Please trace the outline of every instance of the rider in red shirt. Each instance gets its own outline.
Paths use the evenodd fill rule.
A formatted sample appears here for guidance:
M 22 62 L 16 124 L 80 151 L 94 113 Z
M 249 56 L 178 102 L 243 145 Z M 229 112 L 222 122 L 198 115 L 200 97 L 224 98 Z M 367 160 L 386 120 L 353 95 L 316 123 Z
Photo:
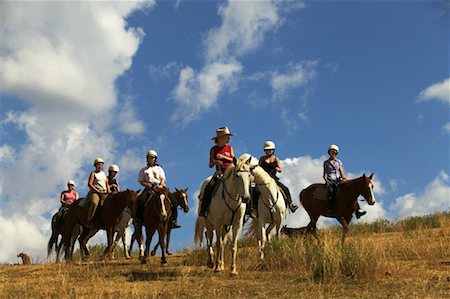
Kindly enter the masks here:
M 206 217 L 208 208 L 211 201 L 211 196 L 216 184 L 221 178 L 224 171 L 232 165 L 234 156 L 234 152 L 233 147 L 227 144 L 230 140 L 230 136 L 235 136 L 235 134 L 230 133 L 228 127 L 222 127 L 217 129 L 216 130 L 216 137 L 212 138 L 216 145 L 211 148 L 210 151 L 209 167 L 211 168 L 216 167 L 216 171 L 211 180 L 206 187 L 203 195 L 201 199 L 201 208 L 199 216 Z

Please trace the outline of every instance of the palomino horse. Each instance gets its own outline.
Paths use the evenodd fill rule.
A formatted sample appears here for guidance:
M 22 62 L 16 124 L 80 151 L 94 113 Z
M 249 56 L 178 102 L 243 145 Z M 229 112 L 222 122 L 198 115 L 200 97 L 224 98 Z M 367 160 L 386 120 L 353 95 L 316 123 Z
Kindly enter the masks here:
M 184 189 L 179 189 L 175 188 L 176 191 L 174 192 L 169 193 L 169 197 L 175 199 L 176 205 L 176 209 L 179 205 L 183 208 L 184 213 L 188 213 L 189 209 L 188 200 L 188 196 L 187 192 L 188 188 Z M 171 234 L 172 226 L 171 224 L 173 220 L 172 214 L 169 220 L 169 221 L 169 223 L 168 230 L 166 236 L 166 252 L 169 256 L 170 255 L 172 254 L 169 249 L 170 238 Z M 155 246 L 153 250 L 151 252 L 151 256 L 154 256 L 160 243 L 158 242 Z
M 52 233 L 48 243 L 47 250 L 47 259 L 49 259 L 54 247 L 55 247 L 56 258 L 56 262 L 59 262 L 60 256 L 60 252 L 64 241 L 63 237 L 64 233 L 64 223 L 66 219 L 66 213 L 63 214 L 59 220 L 58 217 L 58 212 L 53 215 L 51 221 L 51 225 Z M 72 243 L 75 241 L 80 232 L 80 227 L 78 224 L 74 229 L 72 237 Z M 61 241 L 58 240 L 61 234 Z
M 166 251 L 165 236 L 168 230 L 169 221 L 171 214 L 169 198 L 169 190 L 166 188 L 155 188 L 153 193 L 148 201 L 147 205 L 144 208 L 142 220 L 142 225 L 134 225 L 135 230 L 132 236 L 130 247 L 130 253 L 135 239 L 142 244 L 142 226 L 145 226 L 146 234 L 146 244 L 144 252 L 140 252 L 141 263 L 145 264 L 149 255 L 151 240 L 156 230 L 158 230 L 159 238 L 159 242 L 162 254 L 161 260 L 161 264 L 166 264 L 167 262 L 165 255 Z
M 219 184 L 212 196 L 211 204 L 208 210 L 207 217 L 198 217 L 197 222 L 204 221 L 204 226 L 196 224 L 195 240 L 200 240 L 205 225 L 207 232 L 207 238 L 209 253 L 209 266 L 212 265 L 212 243 L 213 229 L 216 233 L 216 252 L 214 270 L 217 272 L 224 270 L 224 245 L 225 237 L 228 235 L 231 241 L 231 275 L 237 275 L 236 266 L 237 242 L 242 228 L 245 211 L 245 205 L 250 199 L 250 185 L 251 181 L 250 166 L 250 157 L 247 161 L 241 158 L 231 166 L 225 171 L 223 179 Z
M 260 258 L 264 259 L 264 254 L 263 250 L 265 245 L 266 239 L 269 241 L 271 230 L 276 226 L 276 236 L 280 235 L 281 226 L 286 214 L 286 207 L 283 195 L 275 180 L 260 166 L 254 166 L 251 171 L 255 182 L 261 194 L 258 202 L 257 213 L 257 219 L 252 222 L 256 226 L 255 229 L 257 236 Z M 269 224 L 266 230 L 265 226 L 266 224 Z
M 107 253 L 110 260 L 112 257 L 112 247 L 114 231 L 121 219 L 123 211 L 127 207 L 132 211 L 134 211 L 137 196 L 137 192 L 131 190 L 127 190 L 116 193 L 110 194 L 105 200 L 103 206 L 98 207 L 97 211 L 93 219 L 93 230 L 103 229 L 106 230 L 107 234 L 108 245 L 103 254 L 104 258 Z M 87 259 L 89 255 L 89 251 L 87 247 L 87 241 L 90 235 L 91 228 L 86 228 L 87 216 L 89 206 L 82 206 L 83 201 L 78 200 L 70 206 L 65 224 L 64 236 L 65 258 L 67 260 L 72 260 L 73 245 L 71 242 L 71 238 L 67 238 L 66 236 L 72 236 L 75 227 L 78 223 L 84 228 L 79 239 L 81 251 L 84 259 Z
M 357 200 L 360 195 L 362 195 L 370 206 L 375 204 L 375 197 L 373 191 L 373 185 L 371 181 L 373 176 L 373 174 L 368 177 L 364 174 L 363 176 L 352 180 L 348 180 L 341 184 L 339 189 L 335 197 L 335 206 L 334 210 L 330 210 L 327 206 L 327 190 L 325 184 L 313 184 L 300 192 L 300 201 L 310 217 L 311 221 L 306 227 L 308 232 L 312 232 L 317 239 L 316 226 L 317 221 L 320 216 L 335 218 L 340 222 L 343 227 L 343 233 L 341 241 L 343 244 L 349 229 L 348 226 L 351 220 L 357 204 Z

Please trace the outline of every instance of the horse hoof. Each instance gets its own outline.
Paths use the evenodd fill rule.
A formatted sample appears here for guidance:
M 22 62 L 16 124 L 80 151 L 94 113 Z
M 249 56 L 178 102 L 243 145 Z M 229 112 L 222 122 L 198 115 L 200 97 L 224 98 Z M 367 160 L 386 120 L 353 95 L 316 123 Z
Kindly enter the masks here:
M 238 274 L 238 273 L 235 269 L 233 272 L 232 270 L 230 274 L 233 276 L 237 276 Z
M 131 259 L 131 256 L 126 256 L 127 261 L 128 260 Z
M 166 253 L 167 255 L 171 255 L 173 254 L 169 251 L 167 251 Z
M 155 256 L 156 252 L 157 251 L 153 251 L 149 254 L 151 254 L 151 256 Z
M 222 272 L 222 269 L 220 268 L 216 268 L 215 267 L 214 272 L 219 273 L 217 272 Z
M 167 265 L 167 261 L 166 260 L 162 260 L 161 263 L 161 265 Z

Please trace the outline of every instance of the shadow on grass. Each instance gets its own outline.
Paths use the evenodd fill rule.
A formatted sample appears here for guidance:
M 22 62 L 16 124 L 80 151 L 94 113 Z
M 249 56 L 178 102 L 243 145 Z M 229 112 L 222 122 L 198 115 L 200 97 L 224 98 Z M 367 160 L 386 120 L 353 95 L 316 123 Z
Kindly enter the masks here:
M 180 272 L 174 271 L 154 272 L 150 271 L 131 271 L 133 272 L 127 274 L 123 274 L 123 275 L 128 277 L 130 282 L 141 281 L 150 281 L 163 280 L 169 278 L 173 278 L 178 277 L 180 276 Z

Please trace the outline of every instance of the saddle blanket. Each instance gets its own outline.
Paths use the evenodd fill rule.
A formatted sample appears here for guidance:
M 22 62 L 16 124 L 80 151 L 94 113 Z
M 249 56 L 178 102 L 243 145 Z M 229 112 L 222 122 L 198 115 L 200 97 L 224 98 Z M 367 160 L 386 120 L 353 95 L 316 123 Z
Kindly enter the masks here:
M 321 185 L 316 188 L 313 193 L 313 197 L 314 199 L 327 201 L 328 199 L 328 193 L 327 189 L 325 185 Z

